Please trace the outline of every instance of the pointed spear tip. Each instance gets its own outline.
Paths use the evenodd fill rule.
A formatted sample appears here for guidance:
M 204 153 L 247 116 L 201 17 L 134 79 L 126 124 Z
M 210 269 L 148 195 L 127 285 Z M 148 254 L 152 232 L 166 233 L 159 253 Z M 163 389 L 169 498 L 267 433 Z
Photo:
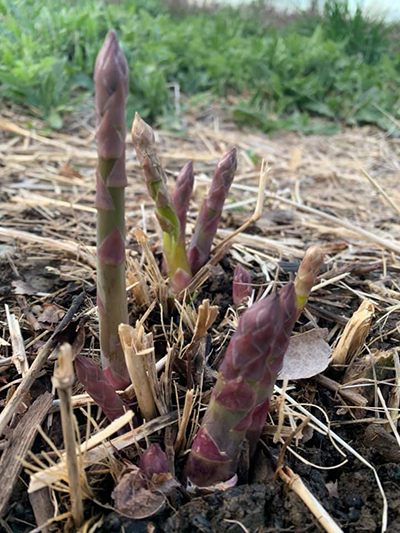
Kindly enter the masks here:
M 232 167 L 237 168 L 237 150 L 235 147 L 230 150 L 222 157 L 218 163 L 218 168 L 225 167 Z
M 142 150 L 154 144 L 155 140 L 154 133 L 150 125 L 145 122 L 136 111 L 131 131 L 132 140 L 135 147 L 142 149 Z

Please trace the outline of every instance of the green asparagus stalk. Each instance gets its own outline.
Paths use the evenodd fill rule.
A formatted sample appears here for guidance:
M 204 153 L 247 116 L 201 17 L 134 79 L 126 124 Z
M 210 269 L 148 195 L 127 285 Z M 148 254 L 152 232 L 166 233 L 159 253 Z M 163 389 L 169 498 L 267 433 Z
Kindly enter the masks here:
M 181 224 L 176 212 L 167 188 L 165 174 L 157 154 L 154 133 L 151 127 L 136 113 L 132 129 L 132 139 L 137 155 L 142 167 L 149 194 L 156 204 L 156 214 L 163 232 L 164 255 L 171 287 L 174 292 L 179 292 L 186 287 L 192 276 L 191 270 L 187 259 L 184 239 L 182 239 Z
M 76 374 L 78 379 L 86 391 L 96 404 L 101 408 L 108 419 L 112 421 L 124 414 L 128 408 L 120 398 L 112 386 L 106 378 L 100 367 L 89 358 L 78 355 L 74 359 Z
M 250 297 L 252 292 L 251 283 L 251 277 L 250 273 L 242 264 L 238 263 L 235 268 L 233 278 L 233 286 L 232 288 L 233 302 L 235 306 L 239 306 L 245 300 Z
M 228 346 L 211 399 L 200 429 L 194 440 L 186 468 L 188 481 L 199 487 L 205 487 L 231 479 L 235 474 L 242 444 L 249 431 L 257 431 L 266 412 L 266 396 L 259 393 L 260 386 L 271 394 L 274 376 L 287 346 L 287 306 L 293 307 L 289 314 L 294 315 L 296 308 L 295 297 L 293 284 L 289 284 L 284 290 L 259 301 L 243 313 L 237 329 Z
M 190 266 L 194 274 L 208 261 L 214 237 L 217 231 L 222 212 L 223 206 L 226 199 L 236 171 L 237 165 L 236 150 L 234 147 L 220 160 L 215 171 L 207 196 L 204 201 L 200 211 L 192 238 L 188 253 L 188 258 Z
M 107 378 L 116 389 L 124 389 L 130 383 L 122 348 L 119 340 L 118 329 L 119 323 L 127 323 L 127 305 L 125 281 L 124 202 L 124 189 L 127 184 L 125 169 L 125 103 L 128 92 L 128 67 L 124 56 L 119 47 L 115 33 L 110 31 L 97 57 L 94 72 L 96 116 L 96 130 L 98 158 L 96 173 L 97 186 L 96 191 L 97 223 L 97 299 L 100 328 L 100 340 L 102 363 Z
M 298 310 L 298 318 L 306 305 L 306 304 L 311 291 L 316 281 L 316 279 L 323 264 L 324 260 L 324 256 L 321 248 L 312 245 L 307 251 L 299 267 L 295 280 L 295 289 L 297 298 Z

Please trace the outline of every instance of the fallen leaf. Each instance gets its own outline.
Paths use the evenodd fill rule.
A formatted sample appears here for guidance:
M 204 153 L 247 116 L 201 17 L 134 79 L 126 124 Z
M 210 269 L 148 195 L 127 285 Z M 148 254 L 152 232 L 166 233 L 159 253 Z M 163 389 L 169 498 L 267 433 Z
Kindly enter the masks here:
M 159 512 L 165 507 L 166 501 L 166 496 L 160 491 L 153 491 L 148 488 L 151 485 L 141 470 L 137 467 L 133 465 L 122 473 L 121 477 L 117 485 L 112 494 L 115 504 L 115 509 L 121 514 L 129 518 L 137 520 L 144 519 L 154 515 Z
M 12 281 L 12 285 L 14 289 L 14 293 L 18 295 L 32 295 L 36 292 L 34 288 L 29 284 L 22 280 L 15 280 L 17 281 Z
M 42 307 L 42 310 L 37 319 L 41 324 L 50 325 L 52 328 L 56 324 L 63 318 L 65 314 L 65 310 L 55 304 L 49 304 L 45 303 Z
M 326 341 L 328 330 L 324 328 L 322 329 L 314 329 L 298 335 L 290 339 L 289 346 L 285 355 L 282 369 L 278 375 L 278 379 L 282 379 L 286 376 L 289 380 L 304 379 L 312 377 L 324 371 L 328 366 L 332 352 L 332 349 Z

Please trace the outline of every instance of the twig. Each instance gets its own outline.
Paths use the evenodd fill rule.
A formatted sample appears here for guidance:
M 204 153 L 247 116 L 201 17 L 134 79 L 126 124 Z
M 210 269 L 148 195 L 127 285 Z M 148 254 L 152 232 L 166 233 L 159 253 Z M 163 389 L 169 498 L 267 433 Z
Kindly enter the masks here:
M 57 344 L 56 336 L 65 329 L 84 300 L 84 294 L 82 293 L 73 299 L 73 302 L 70 308 L 49 339 L 44 345 L 36 357 L 33 363 L 25 377 L 23 377 L 21 382 L 11 398 L 4 408 L 0 415 L 0 436 L 3 434 L 4 430 L 23 398 L 26 392 L 28 392 L 38 376 L 49 355 Z
M 377 387 L 377 393 L 380 401 L 383 407 L 392 431 L 393 432 L 399 446 L 400 448 L 400 436 L 396 426 L 390 414 L 385 401 L 381 392 L 380 387 Z
M 367 179 L 373 186 L 385 199 L 390 206 L 397 215 L 400 216 L 400 210 L 399 208 L 392 200 L 388 195 L 376 181 L 365 169 L 361 169 L 362 172 Z
M 74 381 L 74 376 L 72 360 L 72 346 L 66 343 L 61 346 L 56 369 L 54 370 L 53 383 L 57 389 L 60 400 L 61 419 L 63 436 L 66 453 L 69 489 L 71 504 L 72 517 L 76 528 L 80 527 L 84 521 L 83 508 L 82 491 L 80 475 L 80 466 L 78 461 L 73 412 L 71 398 L 72 388 Z
M 0 516 L 8 509 L 7 505 L 20 471 L 22 467 L 21 460 L 25 459 L 26 454 L 30 449 L 36 437 L 36 427 L 42 423 L 51 406 L 52 400 L 52 394 L 46 391 L 34 402 L 13 431 L 12 435 L 2 455 L 0 466 L 0 478 L 2 485 L 0 492 Z
M 310 418 L 306 417 L 296 428 L 289 436 L 284 442 L 278 457 L 274 479 L 276 479 L 282 467 L 285 454 L 287 448 L 290 444 L 295 436 L 299 434 L 308 424 L 310 422 Z
M 302 481 L 299 475 L 295 474 L 289 467 L 285 467 L 278 472 L 280 476 L 288 485 L 302 500 L 308 508 L 314 515 L 322 527 L 329 533 L 343 533 L 343 531 L 336 523 L 317 499 L 312 494 Z
M 10 313 L 9 308 L 7 304 L 5 304 L 6 315 L 10 333 L 12 347 L 13 349 L 12 361 L 14 364 L 19 374 L 20 374 L 24 377 L 29 370 L 29 366 L 26 355 L 24 343 L 21 332 L 18 320 L 16 319 L 15 315 Z
M 368 401 L 365 397 L 358 393 L 351 390 L 331 379 L 321 374 L 314 377 L 317 383 L 318 383 L 330 391 L 338 393 L 341 397 L 352 405 L 363 407 L 367 405 Z

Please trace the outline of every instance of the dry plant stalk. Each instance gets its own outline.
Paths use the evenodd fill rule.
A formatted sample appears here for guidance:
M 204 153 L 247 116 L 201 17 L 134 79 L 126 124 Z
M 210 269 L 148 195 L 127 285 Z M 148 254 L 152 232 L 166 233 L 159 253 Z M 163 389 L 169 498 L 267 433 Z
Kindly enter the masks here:
M 124 352 L 126 364 L 133 385 L 140 410 L 144 419 L 148 421 L 156 417 L 156 410 L 143 356 L 150 351 L 153 351 L 152 335 L 145 333 L 143 325 L 138 321 L 135 328 L 126 324 L 120 324 L 119 329 L 119 334 Z
M 145 306 L 149 307 L 151 303 L 150 291 L 144 274 L 141 267 L 136 259 L 130 258 L 129 260 L 128 258 L 127 276 L 130 288 L 132 289 L 135 301 L 139 306 Z
M 57 388 L 60 400 L 60 405 L 63 437 L 66 452 L 68 473 L 68 481 L 70 490 L 71 508 L 74 523 L 77 529 L 82 525 L 84 519 L 81 480 L 80 478 L 81 470 L 78 459 L 77 448 L 75 437 L 75 428 L 71 397 L 74 380 L 74 376 L 72 360 L 72 346 L 66 343 L 60 347 L 60 352 L 57 365 L 54 371 L 53 380 L 53 385 Z
M 390 412 L 390 416 L 395 424 L 399 417 L 400 395 L 400 364 L 398 350 L 394 348 L 393 355 L 393 361 L 395 369 L 395 385 L 390 392 L 387 404 Z M 390 427 L 390 424 L 387 425 Z M 388 429 L 388 427 L 385 428 Z
M 177 437 L 174 445 L 174 449 L 176 454 L 181 450 L 184 445 L 186 440 L 185 436 L 188 424 L 190 420 L 190 416 L 194 405 L 195 396 L 196 396 L 194 389 L 186 391 L 185 401 L 182 416 L 179 420 L 178 423 L 179 428 Z
M 318 521 L 321 526 L 329 533 L 343 533 L 343 531 L 336 523 L 317 499 L 313 495 L 304 484 L 299 475 L 295 474 L 289 467 L 285 467 L 279 471 L 279 475 L 288 485 L 302 500 Z
M 7 304 L 5 304 L 6 315 L 9 328 L 11 341 L 13 352 L 12 357 L 12 361 L 16 368 L 19 374 L 20 374 L 24 377 L 28 373 L 29 369 L 28 361 L 26 355 L 24 343 L 21 332 L 20 328 L 19 323 L 14 314 L 11 314 L 9 308 Z
M 374 315 L 374 307 L 371 301 L 365 299 L 361 304 L 357 311 L 353 315 L 347 324 L 337 345 L 332 354 L 332 364 L 341 365 L 349 364 L 363 347 L 365 340 L 368 335 L 370 328 L 372 319 Z
M 199 307 L 198 310 L 196 323 L 192 340 L 190 344 L 196 343 L 204 337 L 211 326 L 212 326 L 216 319 L 218 314 L 218 306 L 210 306 L 210 301 L 206 298 Z

